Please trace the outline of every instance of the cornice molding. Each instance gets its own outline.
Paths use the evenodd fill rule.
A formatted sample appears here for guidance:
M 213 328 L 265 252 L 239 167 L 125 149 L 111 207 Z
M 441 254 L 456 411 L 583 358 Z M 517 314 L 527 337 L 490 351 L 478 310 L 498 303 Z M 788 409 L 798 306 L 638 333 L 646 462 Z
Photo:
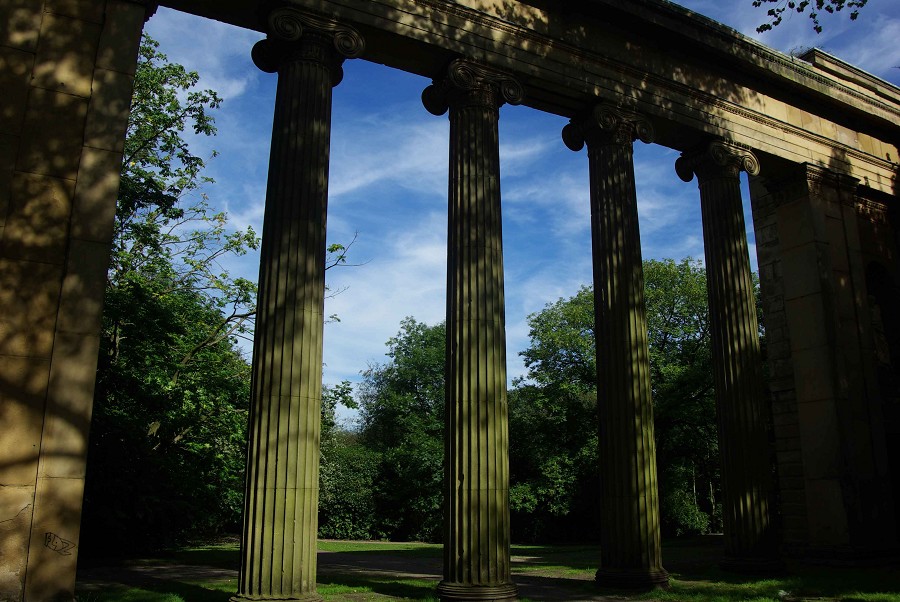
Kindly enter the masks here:
M 755 66 L 771 72 L 771 64 L 776 64 L 802 77 L 810 79 L 829 88 L 839 91 L 867 104 L 892 114 L 900 121 L 900 109 L 879 101 L 816 71 L 810 64 L 767 47 L 702 15 L 679 7 L 674 11 L 669 3 L 652 2 L 655 9 L 667 11 L 679 18 L 689 17 L 704 23 L 707 33 L 713 34 L 726 44 L 732 46 L 727 53 L 723 48 L 716 48 L 720 53 L 733 57 L 737 55 L 733 46 L 737 45 L 741 51 L 756 58 Z M 493 30 L 502 31 L 536 44 L 562 49 L 571 54 L 618 67 L 620 63 L 601 59 L 596 53 L 584 50 L 565 41 L 538 34 L 524 27 L 493 15 L 454 3 L 448 3 L 437 0 L 414 0 L 414 4 L 428 8 L 430 12 L 437 11 L 457 17 Z M 643 77 L 649 74 L 625 66 L 626 70 L 638 72 Z M 617 3 L 617 8 L 627 7 L 627 3 Z M 789 77 L 787 85 L 792 81 Z

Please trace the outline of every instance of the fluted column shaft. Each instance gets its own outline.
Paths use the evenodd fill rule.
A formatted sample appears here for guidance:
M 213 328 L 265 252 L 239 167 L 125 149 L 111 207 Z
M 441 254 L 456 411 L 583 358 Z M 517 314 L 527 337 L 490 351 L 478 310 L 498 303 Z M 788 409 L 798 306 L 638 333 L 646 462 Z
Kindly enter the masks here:
M 623 587 L 667 586 L 669 578 L 661 563 L 658 491 L 650 381 L 649 354 L 641 253 L 633 162 L 633 140 L 638 136 L 647 143 L 653 135 L 649 122 L 635 114 L 607 105 L 599 105 L 586 116 L 573 120 L 563 131 L 564 142 L 574 151 L 588 145 L 593 257 L 601 486 L 601 562 L 596 581 L 604 585 Z
M 740 188 L 740 171 L 745 170 L 753 176 L 759 173 L 759 163 L 750 151 L 724 142 L 715 141 L 696 152 L 683 154 L 676 164 L 679 176 L 689 182 L 696 173 L 699 185 L 704 239 L 718 427 L 723 489 L 723 517 L 726 546 L 723 567 L 745 571 L 768 571 L 778 567 L 770 505 L 772 464 L 766 429 L 763 376 L 758 334 L 758 325 Z
M 498 128 L 499 108 L 504 101 L 519 102 L 522 90 L 513 79 L 470 62 L 458 60 L 450 65 L 445 80 L 437 81 L 423 93 L 423 101 L 430 112 L 442 115 L 449 106 L 450 120 L 446 381 L 445 430 L 445 511 L 444 574 L 438 590 L 442 600 L 515 600 L 517 590 L 510 577 L 509 481 L 506 362 Z
M 252 392 L 241 571 L 238 600 L 298 600 L 316 598 L 316 549 L 325 262 L 325 237 L 332 87 L 341 80 L 342 42 L 361 51 L 362 40 L 354 31 L 292 9 L 280 9 L 269 15 L 270 37 L 254 46 L 253 59 L 263 71 L 278 71 L 278 79 L 262 243 L 252 377 Z

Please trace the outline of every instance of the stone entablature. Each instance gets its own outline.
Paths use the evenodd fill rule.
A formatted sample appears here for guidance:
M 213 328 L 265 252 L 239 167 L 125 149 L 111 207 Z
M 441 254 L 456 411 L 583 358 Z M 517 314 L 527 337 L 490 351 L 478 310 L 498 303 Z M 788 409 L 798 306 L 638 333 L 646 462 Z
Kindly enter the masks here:
M 603 0 L 579 3 L 579 9 L 539 7 L 536 0 L 525 2 L 409 0 L 293 0 L 292 4 L 316 10 L 359 26 L 372 42 L 363 57 L 432 78 L 456 55 L 470 56 L 516 75 L 526 88 L 526 106 L 570 117 L 598 98 L 627 103 L 655 120 L 658 143 L 683 151 L 707 138 L 717 137 L 755 149 L 764 165 L 770 157 L 820 165 L 859 179 L 863 186 L 894 195 L 900 154 L 896 141 L 900 135 L 900 90 L 817 50 L 798 59 L 773 50 L 731 29 L 674 4 L 657 0 L 643 0 L 626 3 Z M 170 0 L 163 4 L 248 27 L 259 28 L 252 2 L 237 0 Z

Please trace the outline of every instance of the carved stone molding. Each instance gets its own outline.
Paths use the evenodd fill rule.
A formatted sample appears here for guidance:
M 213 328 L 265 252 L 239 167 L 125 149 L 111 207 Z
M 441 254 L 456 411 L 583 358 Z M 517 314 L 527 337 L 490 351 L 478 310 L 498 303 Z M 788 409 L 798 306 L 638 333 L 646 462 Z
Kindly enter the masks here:
M 267 38 L 256 43 L 252 50 L 252 59 L 258 68 L 269 73 L 276 73 L 284 60 L 309 60 L 327 64 L 332 68 L 335 75 L 334 85 L 340 82 L 342 75 L 341 64 L 345 58 L 356 58 L 365 51 L 365 40 L 355 28 L 340 22 L 318 15 L 291 7 L 280 7 L 269 12 L 267 19 Z
M 714 140 L 699 149 L 683 153 L 676 161 L 675 168 L 678 175 L 684 182 L 690 182 L 696 173 L 699 181 L 717 177 L 730 177 L 739 178 L 740 171 L 745 171 L 752 176 L 757 176 L 760 172 L 759 162 L 754 153 L 748 148 L 732 143 L 721 140 Z
M 505 103 L 519 105 L 524 99 L 524 90 L 520 83 L 511 75 L 488 66 L 465 59 L 455 59 L 448 67 L 445 75 L 441 80 L 436 80 L 422 92 L 422 102 L 426 109 L 434 115 L 443 115 L 451 105 L 477 105 L 497 109 Z
M 853 206 L 856 200 L 859 179 L 832 170 L 822 166 L 806 163 L 801 166 L 805 173 L 805 179 L 810 195 L 816 197 L 821 197 L 831 190 L 836 191 L 838 200 L 842 205 Z
M 610 103 L 600 103 L 592 108 L 586 115 L 573 118 L 562 130 L 562 138 L 567 147 L 576 152 L 581 150 L 587 142 L 588 146 L 595 144 L 608 144 L 631 145 L 637 138 L 646 143 L 652 143 L 654 136 L 654 130 L 651 122 L 642 115 Z
M 889 207 L 884 202 L 862 198 L 858 198 L 855 203 L 855 209 L 858 216 L 874 224 L 885 226 L 890 225 Z
M 847 206 L 854 206 L 857 199 L 857 193 L 859 185 L 859 179 L 836 172 L 826 167 L 807 163 L 797 165 L 795 170 L 788 176 L 777 179 L 764 178 L 760 179 L 770 201 L 775 207 L 809 195 L 820 198 L 829 191 L 836 191 L 836 200 Z

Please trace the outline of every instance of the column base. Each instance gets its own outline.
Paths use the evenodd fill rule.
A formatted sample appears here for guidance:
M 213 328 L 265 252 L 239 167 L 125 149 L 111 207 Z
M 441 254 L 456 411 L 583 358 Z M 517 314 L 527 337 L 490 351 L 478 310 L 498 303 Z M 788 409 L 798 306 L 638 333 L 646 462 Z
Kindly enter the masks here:
M 606 568 L 602 567 L 596 571 L 595 580 L 598 585 L 609 588 L 635 590 L 649 590 L 657 588 L 669 589 L 669 574 L 663 569 L 628 569 Z
M 286 602 L 291 601 L 314 602 L 320 602 L 325 599 L 317 593 L 310 593 L 297 596 L 287 595 L 244 595 L 240 594 L 230 597 L 228 602 L 250 602 L 279 601 Z
M 724 571 L 743 574 L 756 575 L 778 575 L 782 574 L 787 570 L 784 561 L 777 557 L 749 557 L 725 556 L 718 566 Z
M 488 586 L 481 586 L 441 581 L 437 588 L 437 592 L 441 601 L 479 601 L 483 602 L 492 601 L 512 601 L 517 600 L 517 586 L 513 583 Z

